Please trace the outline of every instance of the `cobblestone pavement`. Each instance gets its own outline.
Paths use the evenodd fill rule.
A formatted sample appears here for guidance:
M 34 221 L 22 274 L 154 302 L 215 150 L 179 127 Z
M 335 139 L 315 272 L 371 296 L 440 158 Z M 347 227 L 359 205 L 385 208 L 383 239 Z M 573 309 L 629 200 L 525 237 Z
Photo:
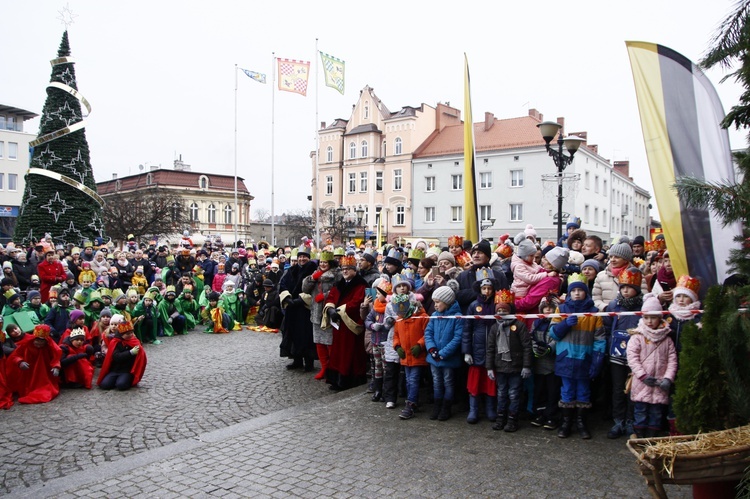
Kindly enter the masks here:
M 149 366 L 139 388 L 128 392 L 65 391 L 52 403 L 30 406 L 16 405 L 1 414 L 3 444 L 0 453 L 1 492 L 14 497 L 362 497 L 405 495 L 417 497 L 485 497 L 496 496 L 559 497 L 648 497 L 648 491 L 623 440 L 607 441 L 605 424 L 592 417 L 594 439 L 585 442 L 575 437 L 562 441 L 553 434 L 524 423 L 518 433 L 493 432 L 488 422 L 468 426 L 460 412 L 447 422 L 429 421 L 425 410 L 409 422 L 398 419 L 398 410 L 388 410 L 357 389 L 333 395 L 310 375 L 284 370 L 285 360 L 278 357 L 278 335 L 242 331 L 218 336 L 197 333 L 166 339 L 162 346 L 148 346 Z M 670 497 L 688 497 L 692 491 L 687 487 L 668 487 Z

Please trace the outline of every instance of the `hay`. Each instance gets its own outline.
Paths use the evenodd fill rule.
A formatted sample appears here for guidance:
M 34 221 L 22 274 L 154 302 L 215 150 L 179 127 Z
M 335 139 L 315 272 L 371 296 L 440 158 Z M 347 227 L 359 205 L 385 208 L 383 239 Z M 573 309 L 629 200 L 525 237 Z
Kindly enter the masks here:
M 750 446 L 750 425 L 721 431 L 693 435 L 688 438 L 684 437 L 673 437 L 648 440 L 641 448 L 639 459 L 644 459 L 655 465 L 657 461 L 661 461 L 662 466 L 668 477 L 673 478 L 675 461 L 679 457 L 684 458 L 689 456 L 698 457 L 716 453 L 729 452 L 733 449 Z

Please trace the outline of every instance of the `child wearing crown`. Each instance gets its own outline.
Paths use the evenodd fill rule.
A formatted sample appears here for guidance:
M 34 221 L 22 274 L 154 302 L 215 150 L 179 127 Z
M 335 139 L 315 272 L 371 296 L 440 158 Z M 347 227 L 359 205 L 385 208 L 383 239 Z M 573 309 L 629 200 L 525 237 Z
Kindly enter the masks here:
M 580 274 L 572 274 L 568 280 L 568 292 L 564 303 L 560 304 L 556 313 L 573 314 L 565 318 L 557 317 L 552 319 L 550 337 L 556 341 L 556 350 L 555 373 L 562 379 L 561 399 L 559 404 L 563 411 L 563 418 L 557 437 L 564 438 L 570 437 L 575 411 L 575 424 L 582 439 L 590 439 L 591 436 L 586 426 L 585 416 L 587 411 L 591 406 L 591 394 L 590 383 L 599 373 L 602 367 L 606 346 L 606 335 L 601 317 L 577 315 L 598 311 L 592 299 L 588 296 L 589 290 L 585 277 Z
M 61 350 L 51 337 L 49 325 L 42 324 L 35 327 L 32 335 L 25 336 L 23 340 L 19 342 L 7 362 L 7 377 L 11 390 L 19 395 L 18 402 L 23 404 L 46 403 L 55 398 L 59 393 L 59 383 Z
M 134 327 L 130 321 L 125 321 L 118 324 L 116 333 L 109 343 L 109 347 L 98 378 L 97 384 L 101 389 L 110 390 L 114 388 L 120 391 L 127 390 L 137 385 L 141 380 L 147 364 L 146 353 L 141 344 L 135 336 Z
M 92 345 L 86 344 L 86 332 L 81 328 L 77 327 L 72 330 L 67 338 L 63 340 L 60 346 L 61 352 L 62 382 L 65 387 L 83 387 L 87 389 L 91 389 L 93 377 L 94 368 L 89 359 L 94 354 L 94 349 Z
M 455 235 L 448 238 L 448 243 L 449 251 L 454 257 L 457 267 L 464 269 L 473 262 L 471 256 L 463 247 L 464 238 L 461 236 Z
M 629 330 L 637 326 L 640 319 L 637 315 L 622 315 L 618 315 L 603 317 L 603 323 L 608 334 L 609 344 L 609 366 L 611 374 L 612 408 L 612 416 L 614 420 L 614 424 L 607 434 L 608 439 L 615 439 L 621 436 L 633 434 L 633 405 L 628 396 L 624 391 L 627 379 L 631 371 L 628 365 L 627 352 L 627 345 L 630 338 Z M 627 312 L 640 311 L 643 303 L 641 288 L 643 277 L 641 271 L 635 267 L 630 267 L 619 274 L 619 291 L 617 297 L 610 302 L 606 309 L 607 312 Z
M 485 363 L 488 377 L 496 381 L 498 402 L 498 415 L 492 430 L 511 432 L 517 431 L 522 386 L 523 380 L 532 376 L 532 357 L 531 338 L 524 322 L 518 319 L 497 319 L 495 323 L 491 328 L 487 340 L 487 349 Z M 515 313 L 515 296 L 509 290 L 500 290 L 496 296 L 495 315 L 506 315 Z
M 163 300 L 158 305 L 158 312 L 160 324 L 163 329 L 165 336 L 171 336 L 175 334 L 185 334 L 186 330 L 186 319 L 179 308 L 176 299 L 176 292 L 174 286 L 168 286 Z

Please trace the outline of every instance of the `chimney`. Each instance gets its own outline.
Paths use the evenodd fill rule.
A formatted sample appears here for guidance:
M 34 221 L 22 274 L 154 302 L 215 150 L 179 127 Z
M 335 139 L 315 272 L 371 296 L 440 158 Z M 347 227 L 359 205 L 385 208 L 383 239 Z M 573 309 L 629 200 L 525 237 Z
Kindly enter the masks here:
M 529 116 L 541 122 L 543 121 L 543 114 L 534 108 L 530 108 L 528 112 Z
M 586 147 L 595 154 L 598 154 L 598 145 L 595 144 L 589 145 L 587 143 Z
M 561 127 L 560 132 L 559 130 L 560 135 L 564 137 L 565 131 L 565 118 L 563 117 L 558 117 L 557 119 L 557 123 L 561 125 L 562 129 Z
M 112 179 L 115 180 L 116 180 L 118 176 L 117 173 L 113 173 L 112 175 Z
M 181 154 L 180 154 L 178 159 L 174 160 L 174 170 L 177 171 L 190 171 L 191 169 L 190 165 L 183 162 Z
M 489 112 L 485 112 L 484 129 L 486 131 L 487 131 L 493 126 L 494 122 L 494 114 Z
M 623 175 L 628 178 L 630 178 L 629 173 L 629 160 L 626 160 L 622 161 L 614 161 L 613 165 L 615 170 L 619 173 Z

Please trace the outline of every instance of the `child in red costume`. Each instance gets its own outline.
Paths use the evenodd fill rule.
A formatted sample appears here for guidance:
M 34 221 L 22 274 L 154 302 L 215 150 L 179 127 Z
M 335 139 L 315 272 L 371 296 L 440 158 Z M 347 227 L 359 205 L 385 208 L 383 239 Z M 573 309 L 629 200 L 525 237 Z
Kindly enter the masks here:
M 97 383 L 101 389 L 108 390 L 115 388 L 120 391 L 127 390 L 140 382 L 146 367 L 147 362 L 146 353 L 143 349 L 139 340 L 135 337 L 133 324 L 128 320 L 117 324 L 117 331 L 113 338 L 109 340 L 107 353 L 102 366 Z
M 23 404 L 44 403 L 51 401 L 59 394 L 59 383 L 61 351 L 59 347 L 51 338 L 49 326 L 42 324 L 35 327 L 33 331 L 33 336 L 26 336 L 17 346 L 8 360 L 8 378 L 11 382 L 12 390 L 19 395 L 18 401 Z
M 92 345 L 86 344 L 86 334 L 83 329 L 77 327 L 71 331 L 66 339 L 62 341 L 60 347 L 62 352 L 61 363 L 63 374 L 63 382 L 65 387 L 83 387 L 91 390 L 94 368 L 88 357 L 94 354 L 94 349 Z

